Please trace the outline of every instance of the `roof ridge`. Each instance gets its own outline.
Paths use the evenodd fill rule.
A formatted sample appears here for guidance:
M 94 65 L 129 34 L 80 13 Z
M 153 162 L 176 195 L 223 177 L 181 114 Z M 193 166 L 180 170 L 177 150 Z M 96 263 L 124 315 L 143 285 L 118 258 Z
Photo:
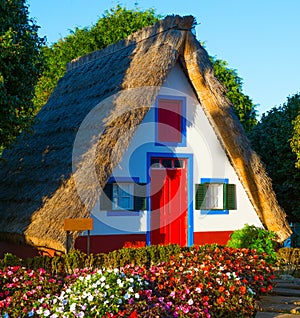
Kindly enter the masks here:
M 169 15 L 162 20 L 160 20 L 153 25 L 148 26 L 130 35 L 125 39 L 123 39 L 104 48 L 79 57 L 67 63 L 66 68 L 67 72 L 90 63 L 96 60 L 107 56 L 115 53 L 136 44 L 156 36 L 160 34 L 168 31 L 172 29 L 183 30 L 189 31 L 194 27 L 195 23 L 195 19 L 192 15 L 182 17 L 178 15 Z

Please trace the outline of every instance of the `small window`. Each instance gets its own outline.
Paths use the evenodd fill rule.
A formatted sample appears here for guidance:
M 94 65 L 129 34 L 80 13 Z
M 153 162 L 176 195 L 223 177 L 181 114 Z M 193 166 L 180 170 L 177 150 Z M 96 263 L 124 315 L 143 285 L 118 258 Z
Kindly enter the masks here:
M 161 168 L 160 160 L 158 159 L 153 159 L 152 157 L 151 162 L 151 168 Z
M 100 196 L 100 211 L 141 211 L 146 210 L 146 184 L 144 183 L 126 182 L 108 182 L 104 188 Z
M 204 205 L 205 209 L 211 210 L 212 209 L 219 209 L 219 210 L 223 209 L 223 184 L 213 183 L 211 184 L 206 184 L 206 194 L 204 200 Z
M 201 184 L 197 184 L 196 187 L 195 205 L 197 210 L 201 210 L 204 213 L 219 213 L 221 214 L 228 213 L 228 210 L 236 210 L 236 188 L 234 184 L 223 183 L 219 182 L 213 182 L 213 178 L 210 182 L 205 182 Z
M 162 166 L 166 168 L 172 168 L 172 159 L 163 159 L 162 162 Z
M 184 168 L 184 160 L 176 159 L 174 161 L 174 168 Z
M 112 203 L 112 209 L 115 210 L 133 210 L 133 206 L 134 202 L 133 197 L 133 183 L 115 183 L 113 184 Z

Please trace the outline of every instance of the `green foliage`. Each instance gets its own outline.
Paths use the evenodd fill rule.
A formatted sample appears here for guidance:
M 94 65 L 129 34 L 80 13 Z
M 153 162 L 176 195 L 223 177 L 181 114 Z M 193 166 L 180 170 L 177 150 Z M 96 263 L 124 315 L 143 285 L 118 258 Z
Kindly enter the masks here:
M 300 171 L 295 168 L 296 155 L 291 151 L 290 144 L 290 140 L 293 134 L 293 122 L 299 113 L 300 109 L 300 95 L 297 94 L 291 97 L 288 97 L 287 102 L 282 106 L 271 109 L 268 113 L 263 115 L 257 126 L 253 128 L 249 136 L 253 148 L 260 156 L 262 160 L 266 165 L 266 169 L 272 180 L 273 187 L 277 196 L 278 202 L 284 209 L 287 214 L 290 221 L 300 221 L 300 207 L 299 203 L 300 183 Z
M 255 106 L 250 98 L 242 92 L 242 79 L 238 75 L 236 70 L 231 69 L 227 67 L 227 62 L 219 59 L 211 58 L 213 64 L 214 70 L 216 76 L 222 83 L 226 87 L 227 91 L 227 96 L 233 105 L 236 113 L 242 124 L 246 132 L 249 132 L 257 123 Z
M 273 263 L 276 261 L 276 255 L 275 248 L 277 244 L 276 239 L 276 232 L 270 231 L 251 225 L 246 224 L 242 229 L 234 231 L 231 235 L 231 237 L 227 244 L 228 247 L 237 248 L 246 248 L 255 250 L 259 253 L 267 253 L 266 260 Z
M 19 134 L 24 129 L 28 127 L 34 115 L 34 109 L 32 100 L 34 95 L 34 87 L 42 71 L 43 61 L 41 49 L 44 44 L 44 39 L 38 37 L 38 27 L 28 15 L 28 8 L 25 4 L 25 0 L 7 0 L 0 2 L 0 153 L 3 148 L 9 146 Z
M 36 96 L 33 103 L 38 111 L 47 101 L 56 86 L 58 81 L 65 73 L 67 63 L 74 59 L 94 51 L 105 48 L 107 46 L 127 37 L 132 33 L 144 27 L 154 23 L 161 17 L 155 14 L 155 10 L 149 9 L 142 11 L 137 8 L 130 10 L 118 5 L 112 8 L 103 15 L 96 24 L 87 29 L 87 27 L 82 29 L 76 28 L 70 35 L 65 38 L 60 40 L 49 47 L 44 47 L 44 54 L 46 61 L 47 67 L 40 79 L 35 90 Z
M 4 268 L 8 266 L 19 266 L 22 261 L 22 259 L 21 259 L 15 255 L 10 253 L 5 253 L 4 256 L 4 258 L 0 260 L 0 268 Z
M 293 124 L 293 132 L 292 137 L 290 143 L 291 148 L 294 153 L 295 153 L 297 158 L 296 159 L 295 167 L 298 169 L 300 169 L 300 109 L 298 113 L 298 114 L 294 121 L 292 122 Z

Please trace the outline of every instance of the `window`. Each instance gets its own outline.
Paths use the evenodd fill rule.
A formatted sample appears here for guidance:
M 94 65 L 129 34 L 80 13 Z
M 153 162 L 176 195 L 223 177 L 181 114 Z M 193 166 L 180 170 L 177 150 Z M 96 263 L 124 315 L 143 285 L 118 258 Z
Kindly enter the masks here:
M 185 166 L 185 162 L 183 159 L 173 158 L 158 158 L 160 159 L 155 158 L 151 158 L 151 168 L 154 169 L 163 169 L 161 168 L 172 169 L 177 168 L 177 169 L 186 167 Z
M 124 182 L 116 182 L 114 179 L 113 182 L 108 182 L 104 188 L 100 196 L 100 211 L 137 211 L 146 210 L 146 183 Z
M 158 143 L 162 143 L 174 145 L 180 145 L 184 146 L 186 142 L 186 136 L 185 104 L 185 99 L 180 97 L 176 98 L 167 97 L 165 98 L 159 97 L 157 101 L 156 110 L 156 120 L 157 124 L 156 131 L 156 140 Z
M 201 213 L 206 214 L 228 214 L 230 210 L 236 210 L 236 188 L 234 184 L 228 184 L 228 179 L 201 179 L 201 184 L 196 184 L 196 194 L 195 201 L 196 209 L 201 211 Z
M 112 198 L 112 210 L 133 210 L 133 204 L 134 200 L 133 195 L 133 183 L 114 183 L 113 185 Z

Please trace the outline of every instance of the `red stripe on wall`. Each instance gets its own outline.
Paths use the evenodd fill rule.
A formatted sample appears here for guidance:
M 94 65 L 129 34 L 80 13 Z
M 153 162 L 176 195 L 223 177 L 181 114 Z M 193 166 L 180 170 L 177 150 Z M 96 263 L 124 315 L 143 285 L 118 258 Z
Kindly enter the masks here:
M 146 234 L 129 234 L 127 235 L 96 235 L 90 237 L 90 252 L 94 254 L 99 253 L 106 253 L 122 248 L 126 242 L 146 242 Z M 79 236 L 75 242 L 75 249 L 79 249 L 86 253 L 87 251 L 87 236 Z
M 221 245 L 225 245 L 228 241 L 230 238 L 230 234 L 234 231 L 212 231 L 210 232 L 195 232 L 194 235 L 194 244 L 197 245 L 211 244 L 216 243 Z
M 6 253 L 10 253 L 19 257 L 20 258 L 25 259 L 29 257 L 33 257 L 39 255 L 39 253 L 37 249 L 31 246 L 6 242 L 0 242 L 0 259 L 2 259 Z

